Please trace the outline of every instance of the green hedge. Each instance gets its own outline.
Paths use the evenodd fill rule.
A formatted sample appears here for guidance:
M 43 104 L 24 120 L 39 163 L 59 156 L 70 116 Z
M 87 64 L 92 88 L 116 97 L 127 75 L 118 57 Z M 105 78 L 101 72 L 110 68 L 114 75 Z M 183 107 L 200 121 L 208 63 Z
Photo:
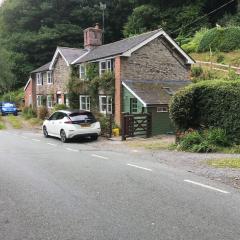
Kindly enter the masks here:
M 205 52 L 210 50 L 210 47 L 212 51 L 220 51 L 227 52 L 235 50 L 240 48 L 240 40 L 239 42 L 240 36 L 240 27 L 229 27 L 225 28 L 214 28 L 206 32 L 202 38 L 199 45 L 198 50 L 200 52 Z
M 175 94 L 170 105 L 170 116 L 178 131 L 185 131 L 190 128 L 199 129 L 220 128 L 226 131 L 227 135 L 230 137 L 231 141 L 239 143 L 240 141 L 240 82 L 236 81 L 216 81 L 206 81 L 191 85 L 187 87 Z

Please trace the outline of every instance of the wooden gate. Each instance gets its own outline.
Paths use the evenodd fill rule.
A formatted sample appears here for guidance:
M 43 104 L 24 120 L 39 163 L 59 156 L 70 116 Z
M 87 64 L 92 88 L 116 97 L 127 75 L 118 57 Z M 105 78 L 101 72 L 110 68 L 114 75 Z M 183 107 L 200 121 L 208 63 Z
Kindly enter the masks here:
M 151 137 L 152 131 L 152 119 L 151 114 L 146 113 L 140 114 L 135 114 L 123 113 L 122 116 L 122 139 L 123 141 L 130 137 L 144 136 L 147 138 Z

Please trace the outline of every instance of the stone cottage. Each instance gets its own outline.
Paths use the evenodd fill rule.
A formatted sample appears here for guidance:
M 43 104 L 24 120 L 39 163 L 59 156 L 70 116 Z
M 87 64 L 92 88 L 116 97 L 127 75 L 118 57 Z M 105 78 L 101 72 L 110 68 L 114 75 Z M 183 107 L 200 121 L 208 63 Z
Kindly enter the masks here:
M 115 77 L 115 96 L 107 95 L 99 92 L 99 102 L 98 111 L 107 114 L 113 114 L 117 124 L 120 125 L 122 112 L 138 113 L 141 112 L 148 112 L 152 113 L 153 119 L 153 134 L 159 134 L 173 132 L 168 114 L 168 107 L 169 101 L 174 92 L 190 83 L 190 70 L 194 60 L 181 49 L 176 42 L 161 29 L 124 39 L 113 43 L 102 45 L 102 31 L 97 24 L 96 26 L 84 30 L 84 49 L 57 47 L 56 51 L 51 62 L 35 70 L 31 73 L 31 77 L 25 87 L 25 101 L 27 105 L 32 105 L 36 107 L 42 106 L 44 98 L 48 108 L 52 108 L 54 104 L 68 104 L 68 92 L 66 85 L 70 78 L 71 70 L 71 66 L 77 67 L 78 71 L 79 81 L 88 81 L 86 71 L 86 67 L 89 63 L 93 63 L 98 66 L 98 73 L 100 76 L 107 72 L 113 72 Z M 79 94 L 79 108 L 83 110 L 91 110 L 91 97 L 84 92 Z

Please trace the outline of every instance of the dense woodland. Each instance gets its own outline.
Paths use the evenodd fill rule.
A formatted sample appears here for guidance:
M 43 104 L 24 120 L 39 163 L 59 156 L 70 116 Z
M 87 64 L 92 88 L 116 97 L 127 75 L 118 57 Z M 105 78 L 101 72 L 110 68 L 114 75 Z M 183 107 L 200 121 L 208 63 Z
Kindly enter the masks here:
M 102 23 L 102 13 L 99 0 L 5 0 L 4 4 L 0 7 L 0 93 L 23 86 L 26 82 L 30 71 L 44 64 L 50 60 L 57 46 L 79 47 L 83 47 L 83 29 L 93 25 L 97 22 Z M 183 40 L 193 36 L 195 32 L 203 27 L 210 28 L 215 27 L 217 23 L 223 25 L 240 25 L 240 14 L 238 11 L 238 0 L 231 0 L 155 0 L 101 0 L 106 3 L 105 18 L 105 43 L 114 41 L 140 33 L 158 28 L 162 28 L 168 32 L 173 38 Z M 230 3 L 209 15 L 208 13 L 227 3 Z

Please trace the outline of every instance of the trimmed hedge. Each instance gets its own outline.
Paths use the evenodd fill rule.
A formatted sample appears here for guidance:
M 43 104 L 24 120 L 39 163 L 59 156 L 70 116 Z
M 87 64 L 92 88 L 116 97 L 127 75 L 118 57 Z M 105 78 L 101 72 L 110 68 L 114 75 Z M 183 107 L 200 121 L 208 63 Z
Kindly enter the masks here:
M 240 40 L 239 42 L 240 36 L 240 27 L 229 27 L 225 28 L 214 28 L 210 30 L 205 33 L 201 40 L 198 48 L 198 52 L 205 52 L 210 50 L 215 51 L 229 52 L 240 48 Z
M 206 81 L 191 85 L 179 91 L 172 99 L 170 106 L 170 116 L 178 131 L 185 131 L 190 128 L 199 130 L 200 129 L 220 128 L 226 131 L 226 133 L 232 142 L 240 143 L 240 82 L 236 81 L 221 81 Z

